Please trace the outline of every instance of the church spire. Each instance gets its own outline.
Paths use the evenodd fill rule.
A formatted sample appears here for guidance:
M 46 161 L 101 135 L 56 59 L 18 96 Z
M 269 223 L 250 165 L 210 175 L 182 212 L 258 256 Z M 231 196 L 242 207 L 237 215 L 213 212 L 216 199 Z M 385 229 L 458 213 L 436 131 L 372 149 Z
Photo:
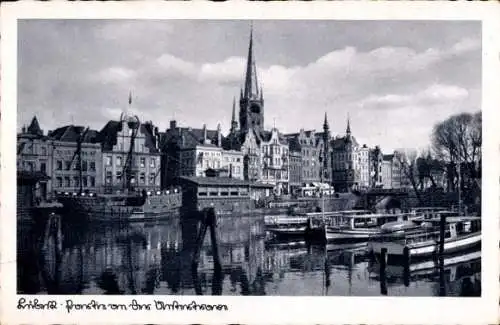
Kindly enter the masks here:
M 258 98 L 259 94 L 256 69 L 255 60 L 253 52 L 253 25 L 251 28 L 249 45 L 245 77 L 245 81 L 244 98 Z
M 325 132 L 329 130 L 328 118 L 327 117 L 327 112 L 325 112 L 324 121 L 323 128 Z
M 231 132 L 236 131 L 237 127 L 236 114 L 235 112 L 236 108 L 235 97 L 233 97 L 232 117 L 231 122 Z
M 350 136 L 351 135 L 350 120 L 349 113 L 347 117 L 347 122 L 346 135 Z

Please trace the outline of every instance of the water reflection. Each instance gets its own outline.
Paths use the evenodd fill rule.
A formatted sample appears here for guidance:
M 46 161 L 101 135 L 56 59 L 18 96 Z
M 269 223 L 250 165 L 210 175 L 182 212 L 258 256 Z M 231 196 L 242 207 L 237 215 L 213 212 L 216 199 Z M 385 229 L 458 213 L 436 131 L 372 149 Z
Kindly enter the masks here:
M 372 296 L 379 295 L 434 296 L 444 293 L 440 284 L 445 283 L 445 294 L 452 296 L 472 296 L 480 294 L 480 259 L 475 259 L 445 267 L 440 273 L 436 267 L 423 273 L 399 266 L 388 266 L 383 277 L 377 267 L 365 252 L 363 244 L 316 246 L 309 246 L 303 242 L 288 243 L 266 240 L 263 218 L 228 216 L 219 219 L 216 231 L 219 243 L 218 248 L 221 264 L 221 269 L 215 268 L 210 236 L 205 236 L 199 257 L 199 262 L 196 273 L 192 273 L 192 262 L 198 228 L 196 224 L 183 222 L 175 217 L 161 222 L 79 227 L 63 226 L 61 230 L 62 241 L 58 250 L 57 241 L 44 235 L 47 227 L 40 229 L 33 225 L 19 224 L 18 230 L 18 293 L 83 294 L 112 294 L 239 295 L 339 295 Z

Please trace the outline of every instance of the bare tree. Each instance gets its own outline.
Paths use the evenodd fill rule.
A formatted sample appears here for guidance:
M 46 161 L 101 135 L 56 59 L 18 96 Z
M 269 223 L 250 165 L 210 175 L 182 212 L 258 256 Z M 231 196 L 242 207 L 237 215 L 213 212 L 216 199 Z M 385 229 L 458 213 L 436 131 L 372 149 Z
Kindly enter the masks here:
M 419 204 L 422 204 L 422 199 L 421 190 L 418 186 L 418 173 L 417 162 L 418 154 L 417 150 L 413 149 L 400 149 L 395 151 L 395 156 L 400 167 L 401 177 L 401 186 L 411 185 L 411 186 L 415 192 Z
M 434 128 L 432 136 L 432 140 L 433 148 L 438 158 L 445 162 L 447 167 L 448 191 L 456 191 L 459 185 L 462 189 L 472 187 L 480 173 L 482 134 L 482 122 L 481 111 L 474 114 L 466 113 L 454 115 L 444 121 L 437 124 Z M 462 181 L 458 184 L 459 179 Z M 458 173 L 460 170 L 460 178 Z

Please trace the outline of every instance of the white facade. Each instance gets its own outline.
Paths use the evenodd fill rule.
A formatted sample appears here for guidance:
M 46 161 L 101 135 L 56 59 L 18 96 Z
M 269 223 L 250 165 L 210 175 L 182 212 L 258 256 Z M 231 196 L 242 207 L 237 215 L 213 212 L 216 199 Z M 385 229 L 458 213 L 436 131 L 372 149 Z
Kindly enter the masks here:
M 263 183 L 275 185 L 275 190 L 277 194 L 281 194 L 284 192 L 288 193 L 289 179 L 289 151 L 288 144 L 282 143 L 279 137 L 279 131 L 274 127 L 271 132 L 271 138 L 267 141 L 262 141 L 261 145 L 262 169 L 262 181 Z
M 232 150 L 224 150 L 220 147 L 209 144 L 205 145 L 198 145 L 193 148 L 184 149 L 180 151 L 180 176 L 195 176 L 204 177 L 207 169 L 214 169 L 218 170 L 222 169 L 226 169 L 228 173 L 232 178 L 243 179 L 243 155 L 241 152 Z

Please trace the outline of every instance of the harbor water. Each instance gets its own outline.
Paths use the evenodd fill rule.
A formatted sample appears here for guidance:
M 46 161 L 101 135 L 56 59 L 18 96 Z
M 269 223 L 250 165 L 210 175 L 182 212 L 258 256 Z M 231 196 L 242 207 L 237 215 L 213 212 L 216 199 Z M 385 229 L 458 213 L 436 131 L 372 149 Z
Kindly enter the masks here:
M 153 222 L 141 222 L 110 225 L 100 224 L 75 225 L 63 223 L 58 239 L 48 235 L 44 225 L 20 222 L 17 228 L 18 242 L 17 283 L 18 293 L 29 294 L 128 294 L 195 295 L 196 287 L 201 289 L 201 294 L 295 296 L 479 296 L 481 291 L 481 271 L 480 252 L 469 252 L 469 258 L 457 259 L 456 263 L 439 268 L 431 261 L 407 270 L 401 265 L 386 266 L 385 276 L 381 277 L 377 264 L 365 251 L 364 244 L 352 244 L 312 246 L 300 241 L 290 242 L 277 241 L 266 234 L 263 216 L 224 216 L 218 218 L 217 233 L 219 254 L 223 272 L 214 272 L 212 248 L 208 231 L 201 249 L 196 277 L 193 276 L 191 265 L 196 239 L 196 228 L 182 223 L 176 216 Z

